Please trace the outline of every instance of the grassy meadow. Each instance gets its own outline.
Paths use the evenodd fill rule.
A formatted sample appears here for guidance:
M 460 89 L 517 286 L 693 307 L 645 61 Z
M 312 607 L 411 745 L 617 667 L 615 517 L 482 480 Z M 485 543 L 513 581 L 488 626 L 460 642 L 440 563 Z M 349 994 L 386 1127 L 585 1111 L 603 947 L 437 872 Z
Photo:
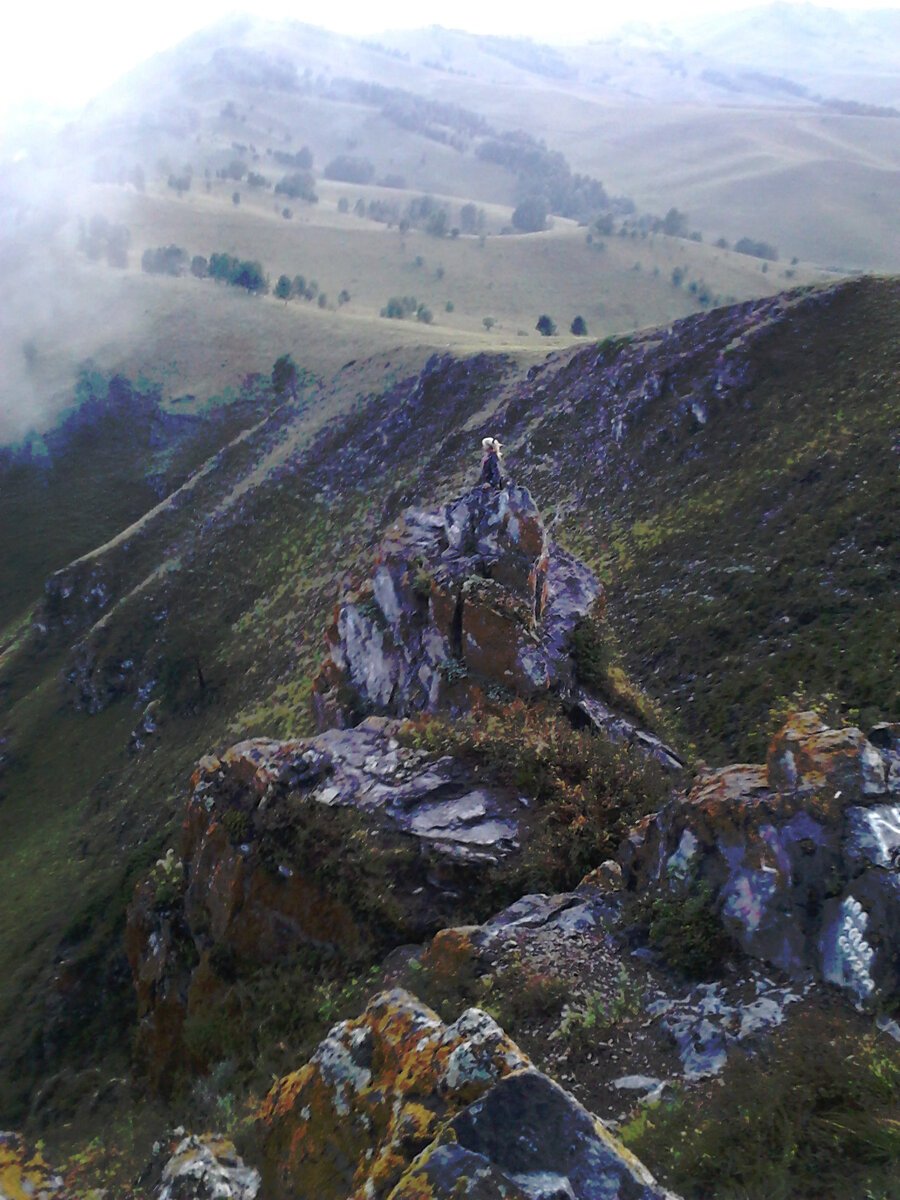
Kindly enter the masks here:
M 547 232 L 526 234 L 509 232 L 511 207 L 484 203 L 486 234 L 436 237 L 414 227 L 405 233 L 352 212 L 357 200 L 379 197 L 406 203 L 420 193 L 318 180 L 316 205 L 213 178 L 207 192 L 201 178 L 182 196 L 155 182 L 144 193 L 110 184 L 90 184 L 71 196 L 67 215 L 49 241 L 35 237 L 17 269 L 30 282 L 25 303 L 6 312 L 2 324 L 2 382 L 15 410 L 59 412 L 67 404 L 77 366 L 89 359 L 105 370 L 160 384 L 166 397 L 218 395 L 250 373 L 267 373 L 276 357 L 286 352 L 319 378 L 331 378 L 348 360 L 399 352 L 417 353 L 420 362 L 437 349 L 464 355 L 486 350 L 538 356 L 576 340 L 568 330 L 576 314 L 582 316 L 592 339 L 670 322 L 700 308 L 756 297 L 789 286 L 821 280 L 825 274 L 809 264 L 769 263 L 691 240 L 660 235 L 599 237 L 573 221 L 557 217 Z M 140 269 L 143 250 L 171 244 L 184 248 L 189 256 L 225 252 L 261 263 L 273 288 L 280 274 L 315 280 L 327 303 L 253 295 L 208 279 L 150 275 Z M 91 261 L 77 249 L 78 223 L 99 215 L 131 232 L 127 268 Z M 432 313 L 432 323 L 379 316 L 393 296 L 413 296 Z M 558 335 L 543 338 L 534 326 L 544 312 L 556 323 Z M 458 197 L 438 195 L 455 221 L 462 203 Z M 33 344 L 34 360 L 27 363 L 22 347 Z M 678 287 L 672 281 L 676 267 L 684 277 Z

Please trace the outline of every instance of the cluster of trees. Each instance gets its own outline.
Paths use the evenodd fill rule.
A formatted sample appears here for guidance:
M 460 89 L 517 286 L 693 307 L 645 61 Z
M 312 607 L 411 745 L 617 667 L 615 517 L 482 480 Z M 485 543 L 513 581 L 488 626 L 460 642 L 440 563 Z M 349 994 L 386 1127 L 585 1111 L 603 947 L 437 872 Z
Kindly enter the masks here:
M 298 152 L 287 152 L 269 148 L 269 153 L 275 162 L 283 166 L 297 170 L 311 170 L 313 166 L 313 155 L 308 146 L 304 145 Z
M 285 274 L 281 274 L 276 284 L 274 291 L 276 297 L 286 302 L 292 299 L 299 299 L 309 302 L 316 300 L 320 308 L 327 308 L 328 300 L 327 294 L 320 290 L 318 283 L 315 279 L 308 279 L 300 273 L 292 278 Z M 338 303 L 342 305 L 350 300 L 350 293 L 343 288 L 338 297 Z
M 512 214 L 512 224 L 519 232 L 539 232 L 547 228 L 548 208 L 548 202 L 544 196 L 535 195 L 525 199 L 517 205 Z
M 269 291 L 269 281 L 260 263 L 254 260 L 242 260 L 228 253 L 214 253 L 210 255 L 208 266 L 208 275 L 215 280 L 237 287 L 244 288 L 248 293 L 263 294 Z
M 275 193 L 284 195 L 292 199 L 302 199 L 310 203 L 317 203 L 318 197 L 314 188 L 314 177 L 310 171 L 296 171 L 283 177 L 275 187 Z
M 268 292 L 269 282 L 260 263 L 254 260 L 242 260 L 228 253 L 213 253 L 208 260 L 204 256 L 196 255 L 190 259 L 190 273 L 198 278 L 210 278 L 260 294 Z M 150 273 L 183 274 L 188 264 L 188 255 L 186 251 L 173 245 L 145 251 L 142 261 L 142 268 Z
M 714 300 L 719 300 L 713 294 L 708 285 L 702 280 L 687 280 L 687 267 L 677 266 L 672 271 L 671 280 L 674 287 L 679 288 L 686 285 L 686 289 L 690 294 L 695 296 L 701 305 L 706 307 L 712 304 Z
M 574 76 L 574 69 L 557 50 L 549 46 L 537 44 L 526 38 L 515 38 L 500 35 L 483 37 L 483 42 L 495 56 L 534 73 L 556 79 L 566 79 Z
M 770 261 L 778 261 L 778 251 L 776 247 L 763 241 L 757 241 L 744 236 L 735 243 L 734 248 L 736 252 L 756 257 Z
M 187 251 L 173 244 L 163 247 L 147 248 L 142 255 L 141 265 L 144 272 L 154 274 L 165 274 L 175 276 L 183 275 L 188 267 L 189 259 Z
M 429 99 L 405 90 L 348 78 L 338 78 L 321 85 L 320 91 L 330 99 L 347 100 L 379 109 L 386 118 L 398 126 L 459 150 L 464 150 L 470 138 L 492 134 L 492 130 L 486 120 L 478 114 L 453 103 Z
M 366 202 L 362 197 L 358 198 L 353 208 L 356 215 L 386 224 L 390 227 L 397 226 L 402 233 L 413 227 L 417 227 L 436 237 L 458 237 L 461 232 L 472 234 L 482 232 L 486 222 L 485 211 L 471 202 L 462 205 L 459 211 L 459 225 L 451 225 L 451 214 L 447 206 L 427 194 L 411 199 L 404 208 L 396 201 L 377 198 Z M 350 207 L 348 198 L 343 197 L 338 200 L 338 211 L 348 212 Z
M 130 242 L 130 232 L 125 225 L 113 223 L 101 215 L 95 215 L 87 223 L 79 220 L 79 231 L 78 248 L 92 260 L 97 261 L 104 257 L 110 266 L 125 268 L 128 264 L 128 250 Z
M 279 54 L 242 46 L 227 46 L 216 49 L 209 62 L 219 76 L 228 82 L 244 87 L 258 87 L 267 91 L 275 90 L 296 91 L 299 85 L 298 69 L 291 61 Z
M 380 311 L 380 315 L 385 318 L 404 319 L 414 317 L 419 321 L 430 325 L 433 320 L 433 312 L 423 303 L 418 302 L 414 296 L 406 296 L 400 297 L 394 296 L 389 299 L 387 304 Z
M 484 209 L 470 202 L 461 206 L 459 216 L 459 228 L 463 234 L 480 234 L 484 229 L 486 222 L 486 217 Z
M 498 165 L 516 174 L 518 178 L 518 193 L 520 202 L 541 201 L 546 212 L 577 219 L 588 219 L 600 211 L 610 208 L 613 203 L 600 182 L 590 176 L 573 173 L 566 159 L 561 153 L 549 150 L 544 143 L 521 131 L 489 137 L 478 146 L 477 153 L 480 158 Z M 616 205 L 623 211 L 634 211 L 631 201 L 617 201 Z
M 167 181 L 168 187 L 176 191 L 179 197 L 191 189 L 192 177 L 190 169 L 186 169 L 179 174 L 170 173 Z
M 242 160 L 235 159 L 224 168 L 216 172 L 216 177 L 225 180 L 229 180 L 240 181 L 247 173 L 248 168 Z
M 558 331 L 556 324 L 548 314 L 542 314 L 539 318 L 535 327 L 541 335 L 547 337 L 556 335 Z M 588 332 L 587 325 L 582 315 L 576 315 L 570 325 L 570 332 L 575 336 L 587 336 Z
M 375 168 L 372 162 L 364 158 L 345 154 L 337 156 L 326 165 L 323 172 L 325 178 L 331 180 L 359 184 L 369 184 L 375 177 Z

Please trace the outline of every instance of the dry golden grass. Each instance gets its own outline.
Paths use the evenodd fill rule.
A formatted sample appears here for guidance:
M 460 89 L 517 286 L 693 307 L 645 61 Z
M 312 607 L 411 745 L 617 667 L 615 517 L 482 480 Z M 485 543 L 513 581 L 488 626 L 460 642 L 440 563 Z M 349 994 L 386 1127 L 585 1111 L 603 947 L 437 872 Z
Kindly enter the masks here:
M 12 407 L 56 411 L 69 397 L 77 364 L 91 357 L 101 368 L 162 383 L 165 396 L 214 396 L 252 372 L 267 372 L 278 355 L 287 352 L 319 377 L 331 377 L 347 360 L 405 350 L 419 362 L 435 350 L 467 355 L 484 349 L 539 355 L 571 340 L 571 320 L 580 313 L 592 338 L 668 322 L 701 307 L 688 283 L 705 284 L 714 302 L 740 300 L 822 278 L 813 268 L 798 268 L 788 280 L 782 264 L 772 264 L 764 275 L 760 261 L 685 240 L 661 237 L 597 239 L 588 246 L 585 229 L 560 218 L 543 234 L 436 239 L 416 229 L 405 234 L 352 214 L 357 195 L 401 196 L 391 190 L 322 182 L 318 205 L 290 202 L 292 219 L 283 218 L 284 198 L 215 179 L 207 193 L 200 179 L 186 196 L 152 187 L 144 194 L 111 185 L 91 185 L 71 199 L 68 217 L 50 241 L 36 240 L 20 252 L 17 270 L 25 300 L 3 315 L 3 383 Z M 171 243 L 207 257 L 217 250 L 260 261 L 274 284 L 280 273 L 316 279 L 328 305 L 254 295 L 205 279 L 149 276 L 139 268 L 143 249 Z M 97 214 L 127 225 L 131 233 L 130 261 L 125 271 L 89 261 L 76 248 L 78 219 Z M 393 295 L 413 295 L 433 311 L 433 324 L 381 318 L 380 311 Z M 542 338 L 534 328 L 539 314 L 548 313 L 559 327 L 558 337 Z M 510 208 L 487 205 L 488 229 L 508 225 Z M 37 347 L 36 363 L 28 369 L 21 349 L 27 339 Z M 675 266 L 685 269 L 684 285 L 676 289 L 670 280 Z M 339 213 L 338 200 L 348 197 L 352 212 Z M 236 185 L 243 195 L 239 207 L 230 200 Z M 342 288 L 351 293 L 349 303 L 337 305 Z

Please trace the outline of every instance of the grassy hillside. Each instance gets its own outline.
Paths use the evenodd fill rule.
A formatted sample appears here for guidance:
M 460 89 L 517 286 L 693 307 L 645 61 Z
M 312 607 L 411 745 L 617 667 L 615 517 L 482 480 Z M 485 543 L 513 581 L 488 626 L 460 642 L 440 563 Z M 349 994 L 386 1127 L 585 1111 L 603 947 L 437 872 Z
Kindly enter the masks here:
M 213 395 L 232 384 L 238 372 L 266 372 L 279 354 L 289 351 L 315 375 L 326 378 L 348 360 L 415 346 L 422 362 L 436 348 L 467 354 L 482 349 L 540 354 L 574 340 L 568 332 L 574 316 L 581 315 L 595 338 L 672 320 L 710 304 L 763 295 L 793 279 L 802 283 L 823 277 L 808 265 L 764 264 L 757 258 L 666 235 L 599 237 L 561 217 L 544 233 L 496 235 L 509 224 L 511 208 L 484 204 L 488 236 L 435 237 L 415 227 L 405 233 L 352 212 L 357 200 L 381 196 L 405 206 L 417 193 L 323 181 L 318 204 L 291 203 L 292 219 L 283 218 L 284 199 L 243 187 L 240 207 L 231 203 L 235 182 L 217 180 L 181 197 L 155 183 L 143 193 L 109 184 L 92 184 L 75 194 L 58 230 L 47 236 L 34 235 L 14 272 L 27 283 L 25 303 L 5 312 L 0 337 L 4 347 L 2 379 L 11 402 L 0 432 L 8 438 L 68 404 L 79 365 L 90 358 L 101 369 L 162 386 L 164 397 Z M 205 279 L 150 275 L 140 269 L 143 252 L 174 243 L 192 256 L 224 252 L 261 263 L 273 286 L 281 274 L 315 280 L 321 292 L 314 302 L 254 295 Z M 99 218 L 129 229 L 128 266 L 123 268 L 92 261 L 78 249 L 78 223 Z M 431 310 L 432 322 L 387 319 L 379 315 L 392 296 L 413 296 Z M 558 325 L 559 339 L 540 337 L 534 326 L 544 312 Z M 437 196 L 458 221 L 459 199 Z M 678 287 L 672 283 L 676 267 L 684 277 Z M 340 199 L 348 200 L 350 212 L 339 212 Z
M 623 659 L 687 731 L 702 756 L 716 760 L 759 753 L 768 707 L 802 683 L 872 720 L 895 711 L 896 476 L 888 432 L 900 373 L 894 332 L 900 309 L 897 281 L 862 283 L 774 298 L 688 318 L 667 329 L 555 353 L 540 365 L 503 356 L 433 359 L 420 375 L 401 360 L 358 362 L 298 403 L 280 406 L 152 514 L 68 570 L 39 612 L 48 632 L 35 638 L 24 625 L 6 632 L 0 678 L 4 702 L 2 788 L 6 835 L 0 848 L 0 970 L 4 1063 L 0 1109 L 8 1121 L 21 1121 L 37 1080 L 65 1068 L 72 1088 L 101 1050 L 110 1071 L 121 1070 L 127 1055 L 132 1000 L 119 949 L 123 911 L 134 880 L 173 835 L 187 778 L 195 759 L 242 737 L 309 731 L 309 689 L 322 652 L 321 637 L 342 573 L 368 556 L 385 525 L 406 505 L 439 503 L 472 479 L 482 432 L 502 437 L 513 478 L 529 485 L 559 538 L 604 573 Z M 129 749 L 130 734 L 152 699 L 159 730 L 137 754 Z

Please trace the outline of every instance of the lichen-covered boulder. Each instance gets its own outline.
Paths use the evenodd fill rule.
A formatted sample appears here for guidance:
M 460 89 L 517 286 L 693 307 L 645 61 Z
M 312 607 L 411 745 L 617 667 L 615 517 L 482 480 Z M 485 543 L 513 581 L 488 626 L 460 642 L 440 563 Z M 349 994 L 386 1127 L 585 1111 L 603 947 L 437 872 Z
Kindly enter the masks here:
M 677 797 L 633 831 L 621 854 L 630 887 L 657 887 L 676 896 L 701 882 L 707 884 L 723 923 L 745 952 L 771 962 L 795 978 L 812 974 L 848 990 L 858 1002 L 900 996 L 900 797 L 897 768 L 900 743 L 889 727 L 879 727 L 875 744 L 855 728 L 830 729 L 813 713 L 794 714 L 773 740 L 765 766 L 738 765 L 700 773 L 689 795 Z
M 39 1150 L 28 1144 L 22 1136 L 13 1132 L 0 1132 L 0 1199 L 5 1200 L 72 1200 L 71 1194 L 65 1189 L 62 1177 L 48 1166 Z
M 214 1134 L 200 1136 L 188 1135 L 177 1144 L 162 1171 L 161 1180 L 155 1194 L 155 1200 L 255 1200 L 260 1191 L 260 1175 L 255 1169 L 245 1165 L 230 1140 Z
M 318 1200 L 401 1200 L 449 1199 L 461 1194 L 515 1200 L 559 1195 L 578 1200 L 648 1200 L 665 1195 L 642 1166 L 575 1100 L 535 1068 L 489 1016 L 477 1009 L 468 1009 L 450 1026 L 410 994 L 398 990 L 376 996 L 359 1019 L 336 1025 L 305 1067 L 277 1082 L 263 1104 L 258 1123 L 264 1149 L 264 1182 L 273 1200 L 313 1195 Z
M 351 953 L 371 950 L 387 928 L 397 943 L 427 936 L 456 913 L 460 895 L 477 888 L 486 866 L 495 866 L 516 855 L 528 830 L 528 810 L 513 789 L 486 784 L 461 762 L 447 756 L 436 760 L 397 741 L 397 723 L 373 717 L 354 728 L 286 742 L 258 739 L 239 743 L 218 757 L 204 757 L 194 774 L 178 853 L 171 849 L 138 886 L 128 913 L 126 947 L 137 992 L 140 1058 L 151 1080 L 161 1087 L 184 1057 L 180 1034 L 188 1016 L 201 1011 L 221 984 L 222 974 L 285 960 L 302 945 L 326 946 Z

